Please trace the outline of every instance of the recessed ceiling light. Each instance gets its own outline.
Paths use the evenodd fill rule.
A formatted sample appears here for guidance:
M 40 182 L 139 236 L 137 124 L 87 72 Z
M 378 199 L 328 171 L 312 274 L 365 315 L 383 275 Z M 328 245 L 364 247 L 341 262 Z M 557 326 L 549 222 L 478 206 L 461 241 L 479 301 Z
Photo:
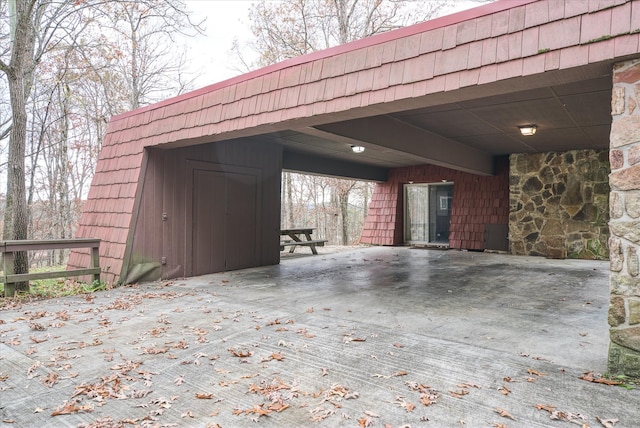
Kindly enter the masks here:
M 365 147 L 356 145 L 351 145 L 351 150 L 355 153 L 362 153 L 365 149 Z
M 535 134 L 537 130 L 537 126 L 535 125 L 526 125 L 524 126 L 519 126 L 520 131 L 523 136 L 530 136 Z

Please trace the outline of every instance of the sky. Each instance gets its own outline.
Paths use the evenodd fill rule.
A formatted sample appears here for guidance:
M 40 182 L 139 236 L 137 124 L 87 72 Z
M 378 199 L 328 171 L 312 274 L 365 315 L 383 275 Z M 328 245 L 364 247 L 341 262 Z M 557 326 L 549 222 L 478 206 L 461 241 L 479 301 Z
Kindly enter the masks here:
M 253 1 L 245 0 L 189 0 L 185 2 L 189 10 L 193 12 L 194 22 L 206 18 L 204 25 L 206 34 L 202 36 L 197 36 L 187 41 L 194 72 L 202 75 L 197 78 L 196 87 L 202 87 L 234 77 L 243 73 L 233 66 L 235 61 L 229 53 L 235 37 L 242 43 L 249 42 L 251 35 L 248 12 Z
M 206 34 L 186 41 L 189 47 L 193 73 L 200 75 L 196 80 L 195 88 L 199 88 L 234 77 L 243 73 L 238 70 L 236 60 L 229 53 L 235 37 L 239 40 L 241 45 L 246 44 L 252 37 L 248 15 L 249 8 L 256 1 L 246 0 L 186 0 L 186 4 L 189 10 L 193 12 L 193 17 L 195 21 L 207 18 L 204 25 Z M 450 13 L 482 5 L 478 0 L 452 0 L 452 9 Z M 244 51 L 244 55 L 251 59 L 252 52 Z

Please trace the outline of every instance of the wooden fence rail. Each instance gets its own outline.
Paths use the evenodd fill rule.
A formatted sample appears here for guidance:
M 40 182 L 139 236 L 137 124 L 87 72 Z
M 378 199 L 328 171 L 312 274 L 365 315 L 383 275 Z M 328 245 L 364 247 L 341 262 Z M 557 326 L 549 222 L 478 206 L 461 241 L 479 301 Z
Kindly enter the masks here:
M 100 272 L 99 253 L 100 239 L 77 239 L 43 240 L 20 240 L 0 241 L 0 253 L 2 253 L 3 274 L 0 278 L 0 282 L 4 283 L 4 297 L 12 297 L 15 295 L 15 284 L 21 282 L 33 280 L 76 276 L 93 275 L 93 281 L 100 281 Z M 14 274 L 14 265 L 15 253 L 25 251 L 53 250 L 58 249 L 69 249 L 72 248 L 91 248 L 91 264 L 90 268 L 48 272 Z

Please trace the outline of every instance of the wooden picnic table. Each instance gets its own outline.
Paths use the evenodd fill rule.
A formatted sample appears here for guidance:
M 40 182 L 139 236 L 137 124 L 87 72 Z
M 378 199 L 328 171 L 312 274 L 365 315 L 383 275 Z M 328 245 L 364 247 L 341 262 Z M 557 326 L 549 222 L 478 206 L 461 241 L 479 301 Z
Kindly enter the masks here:
M 288 237 L 280 240 L 280 251 L 283 251 L 286 246 L 291 246 L 289 253 L 294 253 L 296 246 L 306 246 L 310 247 L 313 254 L 317 256 L 316 246 L 324 246 L 324 243 L 328 240 L 316 240 L 312 239 L 313 228 L 294 228 L 290 229 L 281 229 L 281 236 Z

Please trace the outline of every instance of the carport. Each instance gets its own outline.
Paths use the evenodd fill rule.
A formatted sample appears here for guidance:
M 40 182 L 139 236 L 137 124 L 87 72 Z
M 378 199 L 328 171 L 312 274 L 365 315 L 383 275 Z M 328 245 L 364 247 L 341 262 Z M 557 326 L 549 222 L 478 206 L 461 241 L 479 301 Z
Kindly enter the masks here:
M 282 169 L 379 181 L 361 241 L 387 246 L 407 242 L 406 185 L 450 183 L 453 193 L 443 196 L 441 208 L 450 216 L 444 244 L 450 248 L 478 250 L 505 245 L 512 253 L 562 257 L 611 258 L 610 371 L 640 375 L 640 285 L 637 248 L 640 243 L 640 119 L 636 111 L 640 72 L 640 1 L 575 1 L 527 0 L 498 2 L 284 62 L 112 118 L 77 235 L 102 239 L 103 278 L 112 283 L 196 275 L 279 263 L 280 177 Z M 82 266 L 88 255 L 73 253 L 70 266 Z M 535 135 L 522 136 L 520 127 L 536 125 Z M 365 152 L 354 153 L 351 146 L 364 146 Z

